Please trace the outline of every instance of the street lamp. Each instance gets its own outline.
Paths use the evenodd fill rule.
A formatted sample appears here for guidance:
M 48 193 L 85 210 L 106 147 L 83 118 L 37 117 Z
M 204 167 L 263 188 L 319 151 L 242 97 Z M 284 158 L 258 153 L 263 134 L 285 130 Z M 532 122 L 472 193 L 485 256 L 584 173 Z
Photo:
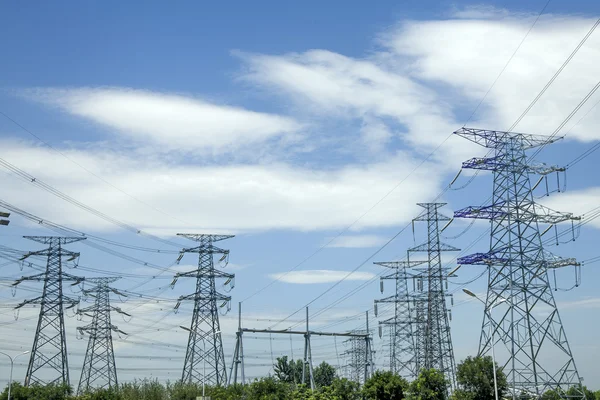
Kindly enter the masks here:
M 493 320 L 491 316 L 491 310 L 498 305 L 508 299 L 501 298 L 490 306 L 488 311 L 486 308 L 486 303 L 482 300 L 474 293 L 467 289 L 462 288 L 463 292 L 469 296 L 474 298 L 481 302 L 484 306 L 484 311 L 487 312 L 488 316 L 490 320 L 489 331 L 491 342 L 492 353 L 493 363 L 493 370 L 494 388 L 495 400 L 498 400 L 498 391 L 497 384 L 496 367 L 495 355 L 494 344 L 494 331 L 492 327 Z
M 11 398 L 12 377 L 13 373 L 14 360 L 15 360 L 20 356 L 30 353 L 30 351 L 26 351 L 17 355 L 13 357 L 3 352 L 0 352 L 0 354 L 7 356 L 10 360 L 10 373 L 8 389 L 8 396 L 7 400 L 10 400 Z
M 205 338 L 209 337 L 213 337 L 222 332 L 220 330 L 205 336 L 200 336 L 201 341 L 202 339 L 203 345 L 203 349 L 204 353 L 203 358 L 203 369 L 202 390 L 202 396 L 203 400 L 205 400 L 205 391 L 206 369 L 206 345 Z M 182 326 L 179 327 L 189 332 L 193 332 L 192 330 L 186 327 Z

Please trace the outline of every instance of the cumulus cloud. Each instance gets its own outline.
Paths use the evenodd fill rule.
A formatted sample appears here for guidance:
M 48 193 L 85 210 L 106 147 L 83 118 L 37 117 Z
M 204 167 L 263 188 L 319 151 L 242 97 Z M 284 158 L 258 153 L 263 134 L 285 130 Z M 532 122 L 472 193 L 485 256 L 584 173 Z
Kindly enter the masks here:
M 345 281 L 366 281 L 371 279 L 376 275 L 366 272 L 355 272 L 348 275 L 349 271 L 321 270 L 305 270 L 301 271 L 294 271 L 287 273 L 278 273 L 268 275 L 272 278 L 282 282 L 296 284 L 312 284 L 336 282 L 346 277 Z
M 88 119 L 116 131 L 125 136 L 138 142 L 150 141 L 163 149 L 188 151 L 197 150 L 208 150 L 219 153 L 226 152 L 254 143 L 261 143 L 271 139 L 299 132 L 303 125 L 291 118 L 272 114 L 256 112 L 233 106 L 215 104 L 193 97 L 117 87 L 108 88 L 42 88 L 26 90 L 21 93 L 28 98 L 55 106 L 73 115 Z
M 487 7 L 474 7 L 458 11 L 449 20 L 401 21 L 398 26 L 382 33 L 377 41 L 381 48 L 362 58 L 352 57 L 322 49 L 314 49 L 299 53 L 267 54 L 235 53 L 245 65 L 241 78 L 262 89 L 273 93 L 296 105 L 298 110 L 315 116 L 360 121 L 362 128 L 355 137 L 348 133 L 349 140 L 361 140 L 371 150 L 382 151 L 394 136 L 418 154 L 426 154 L 436 148 L 435 158 L 438 162 L 455 166 L 464 159 L 479 155 L 477 147 L 458 138 L 446 139 L 451 132 L 461 126 L 482 99 L 534 22 L 536 15 L 510 12 Z M 596 20 L 579 16 L 544 15 L 540 19 L 470 122 L 471 126 L 500 130 L 508 129 L 553 75 Z M 516 131 L 541 134 L 551 134 L 598 81 L 593 67 L 600 59 L 600 36 L 592 35 L 555 82 L 517 127 Z M 575 117 L 561 133 L 569 132 L 568 138 L 583 141 L 600 140 L 600 135 L 595 127 L 600 121 L 600 115 L 589 114 L 580 124 L 574 125 L 595 104 L 596 96 Z

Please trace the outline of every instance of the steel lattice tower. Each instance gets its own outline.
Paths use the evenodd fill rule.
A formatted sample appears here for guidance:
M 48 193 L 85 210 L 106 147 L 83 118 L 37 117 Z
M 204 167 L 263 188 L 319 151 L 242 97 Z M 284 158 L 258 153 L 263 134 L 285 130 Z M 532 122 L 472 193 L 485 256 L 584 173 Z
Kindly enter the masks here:
M 81 335 L 88 334 L 89 338 L 78 388 L 78 393 L 86 392 L 93 387 L 100 388 L 117 388 L 118 384 L 112 339 L 112 331 L 125 335 L 127 334 L 111 323 L 111 310 L 129 316 L 119 308 L 110 305 L 110 293 L 126 296 L 108 285 L 121 278 L 115 277 L 103 277 L 101 278 L 86 278 L 85 281 L 96 283 L 95 287 L 83 290 L 84 294 L 95 298 L 93 305 L 76 311 L 79 316 L 84 315 L 92 318 L 92 322 L 85 326 L 76 328 Z
M 220 261 L 224 261 L 228 257 L 229 251 L 217 247 L 212 243 L 234 237 L 233 235 L 185 234 L 177 234 L 200 243 L 197 247 L 183 249 L 182 253 L 199 253 L 198 268 L 189 272 L 177 273 L 174 278 L 173 285 L 179 277 L 191 277 L 196 278 L 196 288 L 195 293 L 179 297 L 176 307 L 177 311 L 181 302 L 187 300 L 194 300 L 194 306 L 192 320 L 189 330 L 189 336 L 182 376 L 182 382 L 205 382 L 211 385 L 227 385 L 226 368 L 219 322 L 219 309 L 229 304 L 231 297 L 220 293 L 216 289 L 216 278 L 226 279 L 225 285 L 230 284 L 236 275 L 215 270 L 213 254 L 222 254 Z M 206 376 L 203 376 L 203 364 L 206 360 Z
M 27 253 L 22 259 L 32 256 L 47 256 L 46 272 L 39 274 L 21 278 L 15 281 L 13 287 L 24 281 L 44 281 L 43 296 L 21 302 L 16 308 L 18 309 L 28 304 L 40 304 L 40 311 L 35 335 L 25 379 L 25 385 L 38 384 L 70 384 L 64 318 L 64 308 L 74 308 L 80 301 L 63 295 L 63 281 L 81 282 L 83 278 L 64 273 L 62 269 L 63 257 L 70 257 L 69 261 L 78 257 L 80 253 L 75 253 L 62 248 L 63 245 L 86 239 L 82 237 L 24 236 L 28 239 L 48 245 L 47 249 Z
M 407 272 L 407 267 L 413 267 L 426 263 L 419 261 L 412 262 L 404 261 L 395 262 L 376 262 L 375 264 L 393 269 L 392 273 L 381 277 L 381 290 L 383 294 L 383 280 L 395 280 L 395 294 L 375 301 L 375 313 L 377 317 L 377 304 L 392 304 L 394 308 L 394 316 L 379 322 L 380 338 L 382 333 L 382 328 L 387 328 L 390 342 L 389 365 L 391 371 L 410 380 L 416 378 L 418 371 L 416 364 L 415 337 L 413 330 L 415 326 L 414 316 L 415 312 L 413 301 L 408 288 L 408 280 L 414 277 Z
M 419 267 L 415 269 L 421 273 L 417 276 L 420 293 L 416 292 L 413 297 L 413 303 L 415 307 L 416 361 L 417 371 L 434 368 L 444 374 L 452 390 L 456 387 L 456 379 L 455 362 L 449 324 L 449 313 L 447 308 L 445 287 L 448 273 L 447 268 L 442 266 L 441 253 L 447 251 L 458 251 L 459 249 L 441 242 L 439 222 L 451 220 L 438 211 L 446 203 L 417 203 L 425 209 L 414 221 L 427 222 L 428 241 L 408 250 L 409 262 L 412 253 L 427 252 L 428 259 L 424 268 Z
M 552 292 L 548 276 L 548 269 L 578 264 L 574 259 L 562 259 L 544 251 L 539 227 L 539 223 L 554 225 L 561 222 L 575 219 L 572 214 L 557 212 L 534 203 L 529 174 L 545 175 L 565 169 L 527 162 L 526 150 L 546 145 L 553 142 L 552 138 L 543 136 L 466 128 L 462 128 L 454 133 L 471 141 L 493 150 L 493 156 L 484 158 L 474 158 L 463 163 L 463 168 L 493 171 L 494 180 L 492 203 L 486 206 L 468 208 L 455 212 L 455 217 L 489 219 L 491 223 L 491 244 L 489 252 L 470 255 L 459 259 L 459 264 L 475 264 L 488 266 L 489 278 L 485 309 L 479 346 L 479 355 L 489 354 L 494 344 L 499 343 L 507 356 L 500 364 L 510 383 L 513 399 L 522 394 L 538 397 L 548 390 L 556 390 L 564 397 L 569 388 L 576 387 L 579 391 L 573 398 L 585 398 L 581 386 L 581 381 L 565 333 Z M 498 309 L 496 318 L 492 316 L 492 309 Z M 487 334 L 491 327 L 493 335 Z
M 346 372 L 348 379 L 356 382 L 360 384 L 364 384 L 372 372 L 373 366 L 373 352 L 371 348 L 370 340 L 367 335 L 367 338 L 356 337 L 352 337 L 344 342 L 350 347 L 341 355 L 345 356 L 347 361 L 345 367 Z M 368 334 L 368 330 L 364 331 L 351 331 L 355 334 Z

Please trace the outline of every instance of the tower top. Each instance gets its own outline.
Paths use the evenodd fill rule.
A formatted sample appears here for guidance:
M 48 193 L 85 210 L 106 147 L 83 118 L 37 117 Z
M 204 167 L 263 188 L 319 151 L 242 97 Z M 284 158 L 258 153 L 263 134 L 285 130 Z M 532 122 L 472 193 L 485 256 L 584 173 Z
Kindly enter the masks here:
M 464 127 L 452 133 L 463 137 L 473 142 L 488 148 L 501 148 L 510 143 L 518 144 L 520 148 L 529 149 L 553 143 L 563 138 L 563 136 L 557 137 L 552 137 L 548 136 L 509 132 L 470 128 Z
M 223 240 L 231 238 L 232 238 L 236 235 L 225 235 L 203 234 L 196 234 L 182 233 L 178 233 L 177 236 L 179 236 L 187 238 L 194 241 L 203 242 L 214 242 Z

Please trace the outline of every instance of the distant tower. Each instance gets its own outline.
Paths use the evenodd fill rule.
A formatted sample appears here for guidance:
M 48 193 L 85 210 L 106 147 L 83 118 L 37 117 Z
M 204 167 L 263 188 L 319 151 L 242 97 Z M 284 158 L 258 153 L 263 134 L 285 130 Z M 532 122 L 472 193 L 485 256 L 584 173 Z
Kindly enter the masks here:
M 415 336 L 413 331 L 415 327 L 415 306 L 409 293 L 408 282 L 414 276 L 407 271 L 407 267 L 415 267 L 426 263 L 424 261 L 400 261 L 396 262 L 380 262 L 374 263 L 389 268 L 394 272 L 381 277 L 381 290 L 383 294 L 383 280 L 391 280 L 395 281 L 395 294 L 375 301 L 375 313 L 377 317 L 378 304 L 384 303 L 391 303 L 394 308 L 394 316 L 379 322 L 379 332 L 381 337 L 383 332 L 383 328 L 387 328 L 390 340 L 389 366 L 391 371 L 409 380 L 413 380 L 418 374 L 416 363 Z
M 348 347 L 343 354 L 346 358 L 346 363 L 345 367 L 348 379 L 361 384 L 364 384 L 365 380 L 365 369 L 367 365 L 367 348 L 365 339 L 360 337 L 351 337 L 345 341 Z M 365 331 L 351 331 L 355 334 L 361 334 L 366 333 Z
M 456 379 L 455 362 L 451 338 L 445 288 L 448 272 L 442 265 L 441 254 L 445 251 L 459 251 L 454 247 L 440 242 L 440 228 L 439 223 L 451 219 L 439 213 L 439 209 L 446 203 L 419 203 L 418 205 L 425 209 L 414 221 L 427 222 L 428 241 L 408 250 L 409 258 L 412 253 L 423 252 L 427 254 L 426 268 L 416 268 L 420 271 L 418 283 L 422 294 L 416 293 L 414 297 L 416 328 L 417 370 L 433 368 L 443 373 L 453 390 L 456 386 Z
M 179 277 L 189 277 L 196 278 L 196 288 L 195 293 L 179 297 L 176 307 L 176 311 L 182 301 L 193 300 L 194 304 L 193 314 L 190 328 L 183 328 L 189 331 L 189 336 L 182 376 L 182 382 L 205 382 L 211 385 L 227 385 L 226 369 L 219 322 L 219 308 L 227 306 L 228 311 L 231 297 L 220 293 L 216 289 L 216 278 L 226 279 L 224 286 L 232 283 L 235 275 L 219 271 L 214 268 L 213 254 L 223 254 L 218 262 L 224 262 L 228 257 L 229 251 L 217 247 L 212 243 L 234 237 L 233 235 L 183 234 L 177 234 L 200 243 L 197 247 L 183 249 L 181 253 L 199 253 L 198 268 L 192 271 L 176 274 L 172 284 L 173 286 Z M 206 377 L 203 376 L 203 363 L 206 359 Z
M 475 264 L 487 266 L 489 273 L 488 290 L 479 347 L 480 355 L 490 354 L 494 344 L 502 344 L 495 347 L 496 355 L 503 361 L 499 363 L 508 379 L 513 399 L 524 393 L 531 397 L 539 397 L 548 390 L 555 390 L 562 396 L 572 399 L 585 399 L 581 382 L 549 282 L 548 270 L 569 265 L 578 265 L 574 259 L 562 259 L 547 252 L 543 247 L 539 224 L 548 224 L 544 233 L 560 222 L 576 220 L 572 214 L 557 212 L 535 203 L 531 186 L 530 175 L 537 174 L 544 176 L 565 169 L 530 162 L 526 154 L 526 150 L 547 145 L 556 140 L 545 136 L 465 128 L 461 128 L 455 134 L 493 150 L 493 156 L 485 158 L 474 158 L 463 163 L 463 168 L 493 171 L 494 180 L 492 201 L 490 205 L 466 208 L 455 212 L 455 218 L 470 218 L 487 219 L 491 221 L 491 244 L 489 252 L 470 255 L 459 259 L 458 264 Z M 566 396 L 566 391 L 575 388 L 577 393 Z
M 69 261 L 79 257 L 79 253 L 75 253 L 62 248 L 63 245 L 86 239 L 81 237 L 28 236 L 24 238 L 48 245 L 47 249 L 27 253 L 22 259 L 32 256 L 47 256 L 46 272 L 22 278 L 15 281 L 13 287 L 24 281 L 44 281 L 43 295 L 32 300 L 25 300 L 16 307 L 16 310 L 28 304 L 40 304 L 39 317 L 25 380 L 25 385 L 40 384 L 70 384 L 64 318 L 64 308 L 74 308 L 80 300 L 63 295 L 63 281 L 81 282 L 83 278 L 64 273 L 62 269 L 63 257 L 70 257 Z
M 126 296 L 108 285 L 119 279 L 118 277 L 103 277 L 101 278 L 86 278 L 85 282 L 92 282 L 97 285 L 91 289 L 83 290 L 84 294 L 95 298 L 94 305 L 77 311 L 77 315 L 85 315 L 92 318 L 91 324 L 77 328 L 81 335 L 88 334 L 89 340 L 78 388 L 78 393 L 83 393 L 92 388 L 117 388 L 118 384 L 112 340 L 112 331 L 127 335 L 111 322 L 111 310 L 129 316 L 119 308 L 110 306 L 110 293 L 114 293 L 122 296 Z

